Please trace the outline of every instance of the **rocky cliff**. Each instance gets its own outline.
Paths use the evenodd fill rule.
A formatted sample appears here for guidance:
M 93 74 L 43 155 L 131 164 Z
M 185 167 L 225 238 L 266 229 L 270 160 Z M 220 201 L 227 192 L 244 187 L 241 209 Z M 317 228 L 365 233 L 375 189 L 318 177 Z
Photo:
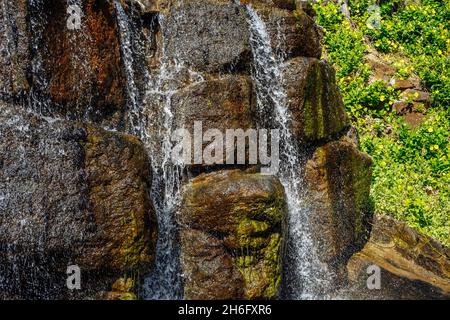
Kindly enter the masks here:
M 1 0 L 0 68 L 0 297 L 8 299 L 249 299 L 404 298 L 441 298 L 449 295 L 449 257 L 443 248 L 390 219 L 372 218 L 370 198 L 371 158 L 358 150 L 357 134 L 350 127 L 332 68 L 321 57 L 321 28 L 315 24 L 313 10 L 299 1 L 163 0 L 71 0 L 81 15 L 62 2 L 42 0 Z M 173 133 L 182 128 L 187 136 L 195 133 L 194 123 L 201 123 L 203 132 L 212 129 L 216 136 L 229 130 L 279 129 L 279 170 L 266 175 L 260 163 L 251 163 L 248 149 L 243 161 L 229 161 L 178 163 L 172 159 Z M 382 268 L 383 289 L 373 295 L 365 289 L 368 265 Z M 67 266 L 78 266 L 82 274 L 81 289 L 73 291 L 66 286 Z M 379 247 L 382 232 L 388 232 L 394 248 Z M 209 151 L 207 142 L 188 150 L 193 155 Z M 413 287 L 405 295 L 398 285 Z M 230 148 L 235 151 L 240 147 L 233 140 Z M 79 27 L 67 27 L 79 19 Z

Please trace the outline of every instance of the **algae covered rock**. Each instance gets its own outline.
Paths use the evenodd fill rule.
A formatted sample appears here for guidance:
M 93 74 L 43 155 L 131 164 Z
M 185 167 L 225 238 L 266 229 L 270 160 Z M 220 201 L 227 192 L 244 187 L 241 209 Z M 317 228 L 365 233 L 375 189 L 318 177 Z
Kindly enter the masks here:
M 181 234 L 181 260 L 184 277 L 184 295 L 186 299 L 269 299 L 277 296 L 281 275 L 281 262 L 286 213 L 284 189 L 276 177 L 235 170 L 200 175 L 192 180 L 184 189 L 184 196 L 180 214 Z
M 335 79 L 335 73 L 331 66 L 326 62 L 311 58 L 299 57 L 288 61 L 285 66 L 284 71 L 284 86 L 286 91 L 288 108 L 292 113 L 292 131 L 295 137 L 301 141 L 310 143 L 325 139 L 338 134 L 346 128 L 349 124 L 348 118 L 344 108 L 343 102 Z
M 414 230 L 405 224 L 387 216 L 375 215 L 370 239 L 363 249 L 352 257 L 347 266 L 349 279 L 352 286 L 350 296 L 356 299 L 450 299 L 450 254 L 449 250 L 433 239 Z M 367 284 L 369 276 L 373 275 L 374 269 L 370 272 L 369 267 L 380 269 L 379 278 L 380 276 L 379 287 L 373 287 L 369 288 Z
M 305 199 L 309 209 L 315 214 L 310 218 L 313 229 L 312 235 L 318 249 L 322 261 L 333 268 L 341 282 L 345 269 L 345 265 L 351 254 L 355 252 L 364 240 L 367 233 L 367 223 L 370 219 L 370 205 L 369 198 L 371 179 L 371 167 L 372 161 L 369 156 L 359 151 L 353 141 L 345 137 L 337 141 L 331 142 L 316 149 L 311 158 L 307 161 L 305 172 L 306 192 Z
M 130 277 L 135 279 L 149 271 L 153 260 L 156 237 L 156 226 L 152 205 L 148 197 L 151 178 L 148 161 L 143 145 L 136 138 L 77 123 L 40 117 L 26 112 L 12 105 L 0 104 L 0 221 L 0 295 L 8 297 L 14 296 L 29 299 L 95 298 L 101 291 L 111 291 L 111 285 L 119 278 Z M 68 266 L 77 265 L 81 272 L 81 290 L 69 290 L 66 285 Z

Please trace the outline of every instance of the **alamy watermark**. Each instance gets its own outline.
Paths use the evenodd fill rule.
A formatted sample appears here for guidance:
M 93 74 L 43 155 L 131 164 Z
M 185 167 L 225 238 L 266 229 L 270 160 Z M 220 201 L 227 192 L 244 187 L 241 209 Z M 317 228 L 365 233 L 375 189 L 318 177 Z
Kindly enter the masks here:
M 367 274 L 370 275 L 368 278 L 366 283 L 369 290 L 380 290 L 381 288 L 381 269 L 379 266 L 375 265 L 370 265 L 367 269 Z
M 68 29 L 71 30 L 80 30 L 81 28 L 81 22 L 82 12 L 81 8 L 77 5 L 72 4 L 74 5 L 69 5 L 67 8 L 67 14 L 70 16 L 67 18 L 67 22 L 66 24 Z
M 238 164 L 261 165 L 261 173 L 275 175 L 279 170 L 280 159 L 279 154 L 279 150 L 280 134 L 279 129 L 248 129 L 244 131 L 243 129 L 226 129 L 224 132 L 218 129 L 209 129 L 203 133 L 203 123 L 195 120 L 193 128 L 193 136 L 188 129 L 183 128 L 175 130 L 169 139 L 174 144 L 171 153 L 171 159 L 174 164 L 191 165 L 203 165 L 233 165 Z
M 68 276 L 66 282 L 67 288 L 70 290 L 80 290 L 81 288 L 81 270 L 79 266 L 75 265 L 71 265 L 67 267 L 67 271 L 66 272 Z

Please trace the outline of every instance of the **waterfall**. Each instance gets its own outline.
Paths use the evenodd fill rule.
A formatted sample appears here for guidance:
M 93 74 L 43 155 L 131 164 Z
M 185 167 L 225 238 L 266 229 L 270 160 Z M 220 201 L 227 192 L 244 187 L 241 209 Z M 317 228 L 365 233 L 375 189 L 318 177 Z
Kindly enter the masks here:
M 156 253 L 155 267 L 146 279 L 144 298 L 149 299 L 179 299 L 183 297 L 181 269 L 179 263 L 179 243 L 177 233 L 176 212 L 181 199 L 180 190 L 185 170 L 184 166 L 171 162 L 172 143 L 170 139 L 176 121 L 172 104 L 172 97 L 188 83 L 193 84 L 204 81 L 200 75 L 186 68 L 176 57 L 170 60 L 166 54 L 166 44 L 169 31 L 165 27 L 164 15 L 159 14 L 157 18 L 159 40 L 157 49 L 158 67 L 149 71 L 144 88 L 139 87 L 136 83 L 135 41 L 134 30 L 131 19 L 118 0 L 115 4 L 121 38 L 121 52 L 127 80 L 129 129 L 131 133 L 140 137 L 147 148 L 152 167 L 153 177 L 151 196 L 157 215 L 159 232 Z M 279 27 L 277 49 L 272 50 L 271 41 L 264 22 L 250 6 L 246 6 L 246 13 L 250 36 L 250 41 L 253 57 L 252 77 L 255 84 L 259 126 L 263 128 L 278 128 L 280 132 L 280 149 L 281 165 L 278 176 L 286 191 L 289 214 L 288 219 L 287 250 L 283 268 L 284 280 L 282 291 L 283 298 L 294 299 L 313 299 L 326 298 L 330 287 L 331 276 L 325 264 L 321 263 L 312 239 L 309 218 L 312 213 L 303 201 L 303 174 L 304 152 L 293 136 L 290 128 L 291 114 L 287 107 L 287 98 L 283 82 L 284 55 L 285 49 L 284 36 Z M 146 94 L 139 99 L 138 95 L 143 89 Z M 147 36 L 148 41 L 153 41 L 153 37 Z M 181 16 L 174 19 L 186 19 Z M 189 81 L 183 81 L 187 76 Z
M 121 2 L 117 0 L 114 3 L 117 16 L 118 26 L 120 37 L 120 46 L 123 64 L 124 64 L 127 87 L 128 100 L 127 101 L 128 117 L 130 124 L 130 130 L 132 134 L 138 135 L 142 132 L 141 113 L 137 99 L 138 89 L 135 82 L 134 59 L 133 55 L 132 36 L 133 29 L 130 19 L 123 8 Z
M 325 265 L 320 261 L 311 236 L 311 227 L 308 219 L 313 212 L 307 209 L 303 200 L 302 159 L 303 152 L 301 146 L 295 141 L 290 128 L 291 115 L 287 107 L 287 98 L 283 83 L 283 56 L 275 54 L 271 44 L 271 40 L 264 22 L 258 15 L 256 11 L 247 4 L 246 11 L 250 34 L 250 41 L 253 57 L 252 77 L 255 85 L 260 126 L 267 128 L 271 126 L 280 129 L 280 168 L 278 176 L 286 191 L 288 210 L 288 231 L 286 247 L 287 252 L 283 264 L 284 284 L 282 290 L 282 298 L 295 299 L 319 299 L 324 297 L 329 288 L 330 274 Z M 278 43 L 278 47 L 282 47 L 283 44 Z
M 166 53 L 167 40 L 170 32 L 165 26 L 165 16 L 159 13 L 158 18 L 159 33 L 161 38 L 158 45 L 159 67 L 149 78 L 146 94 L 146 111 L 154 116 L 147 115 L 154 119 L 146 126 L 157 128 L 153 134 L 147 136 L 152 138 L 146 142 L 151 153 L 153 172 L 152 196 L 157 213 L 159 233 L 156 262 L 155 268 L 146 280 L 146 299 L 183 299 L 183 293 L 181 268 L 179 262 L 180 245 L 178 234 L 178 225 L 176 219 L 177 210 L 181 201 L 181 188 L 185 171 L 184 164 L 172 162 L 172 150 L 173 144 L 171 140 L 172 132 L 176 129 L 175 116 L 171 98 L 186 85 L 181 79 L 186 79 L 188 83 L 195 84 L 204 81 L 202 76 L 187 68 L 177 58 L 169 59 Z
M 174 116 L 172 108 L 172 96 L 184 86 L 179 79 L 185 76 L 187 71 L 191 84 L 202 80 L 201 76 L 183 67 L 182 63 L 168 59 L 166 52 L 166 33 L 163 14 L 159 14 L 157 18 L 158 32 L 161 37 L 157 52 L 159 63 L 159 67 L 148 74 L 144 88 L 145 94 L 141 101 L 137 99 L 138 87 L 135 82 L 135 68 L 133 58 L 133 41 L 130 19 L 120 3 L 120 1 L 115 2 L 121 36 L 121 51 L 126 71 L 128 86 L 128 114 L 131 133 L 139 136 L 146 146 L 151 163 L 153 177 L 152 182 L 151 198 L 156 211 L 158 223 L 158 239 L 155 265 L 151 273 L 145 280 L 144 295 L 145 299 L 159 300 L 182 299 L 182 277 L 179 262 L 179 255 L 178 226 L 176 220 L 176 213 L 181 199 L 180 194 L 180 189 L 184 173 L 183 165 L 171 162 L 172 141 L 170 139 L 174 127 Z M 155 41 L 151 33 L 149 37 L 145 37 L 148 41 Z M 150 29 L 150 33 L 156 32 L 153 25 Z

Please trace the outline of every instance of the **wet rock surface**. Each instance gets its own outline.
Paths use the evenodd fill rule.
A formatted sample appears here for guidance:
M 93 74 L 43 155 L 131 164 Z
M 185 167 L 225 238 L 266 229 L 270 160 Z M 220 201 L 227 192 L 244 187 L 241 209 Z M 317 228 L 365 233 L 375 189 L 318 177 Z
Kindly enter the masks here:
M 306 164 L 305 174 L 306 188 L 306 200 L 310 211 L 314 212 L 313 221 L 313 237 L 320 251 L 320 259 L 334 270 L 337 276 L 336 282 L 340 285 L 345 284 L 345 266 L 351 255 L 357 251 L 367 239 L 368 223 L 371 219 L 369 198 L 371 179 L 371 167 L 372 161 L 369 156 L 359 151 L 353 140 L 344 137 L 339 140 L 328 143 L 316 150 Z
M 349 124 L 340 93 L 336 83 L 334 71 L 326 62 L 311 58 L 302 57 L 289 60 L 286 64 L 284 70 L 284 82 L 283 84 L 286 89 L 288 107 L 292 113 L 292 132 L 297 139 L 307 143 L 327 139 L 342 132 Z
M 280 272 L 284 223 L 286 218 L 286 211 L 283 187 L 275 177 L 233 170 L 202 175 L 194 179 L 186 186 L 180 215 L 182 252 L 181 260 L 184 276 L 184 294 L 186 299 L 270 299 L 277 295 L 281 276 Z
M 176 59 L 198 71 L 217 72 L 237 67 L 248 63 L 251 55 L 249 43 L 249 36 L 247 24 L 243 7 L 229 1 L 219 0 L 195 0 L 191 1 L 175 1 L 171 6 L 164 20 L 165 28 L 171 32 L 167 39 L 167 53 L 169 57 Z
M 29 90 L 30 85 L 28 76 L 30 60 L 29 41 L 29 35 L 27 21 L 27 0 L 22 0 L 18 1 L 14 0 L 5 0 L 1 2 L 0 19 L 0 67 L 2 71 L 0 75 L 0 96 L 8 97 L 15 95 L 19 95 L 25 91 Z
M 83 299 L 90 298 L 116 300 L 137 299 L 159 287 L 142 289 L 143 277 L 176 267 L 179 259 L 182 275 L 162 272 L 164 291 L 177 290 L 172 282 L 183 276 L 181 299 L 275 299 L 281 296 L 286 241 L 288 229 L 287 191 L 279 177 L 258 174 L 258 166 L 240 165 L 238 169 L 221 166 L 195 168 L 190 166 L 168 170 L 167 138 L 175 129 L 186 128 L 191 135 L 195 121 L 202 121 L 203 130 L 255 129 L 266 123 L 256 109 L 258 93 L 267 94 L 264 118 L 273 127 L 281 127 L 273 118 L 277 98 L 287 105 L 290 143 L 298 149 L 298 171 L 305 194 L 301 201 L 309 206 L 312 225 L 311 239 L 316 243 L 318 258 L 334 272 L 333 289 L 344 287 L 345 297 L 372 298 L 364 285 L 367 265 L 378 264 L 387 285 L 375 295 L 379 298 L 439 298 L 448 296 L 448 250 L 391 219 L 376 217 L 368 240 L 371 222 L 369 194 L 371 159 L 359 151 L 349 124 L 332 68 L 321 57 L 321 28 L 314 23 L 314 12 L 301 1 L 281 0 L 251 0 L 238 2 L 229 0 L 80 0 L 82 13 L 81 30 L 67 30 L 67 4 L 48 1 L 1 0 L 0 15 L 0 227 L 0 297 L 11 299 Z M 411 81 L 397 82 L 397 89 L 411 94 L 398 107 L 399 114 L 428 103 L 427 93 Z M 82 270 L 82 291 L 69 292 L 66 287 L 66 267 L 77 264 Z M 392 69 L 377 57 L 368 55 L 368 63 L 375 69 L 375 77 L 387 81 L 392 78 Z M 159 208 L 158 221 L 164 243 L 157 248 L 169 252 L 155 269 L 150 269 L 156 255 L 157 221 L 154 207 Z M 274 83 L 256 74 L 257 62 L 268 71 L 268 78 L 281 80 L 276 88 L 260 88 Z M 267 36 L 260 49 L 251 41 L 257 32 Z M 152 190 L 152 180 L 158 182 L 158 190 Z M 170 194 L 171 188 L 182 192 Z M 166 217 L 173 214 L 176 222 Z
M 54 121 L 30 114 L 14 106 L 0 104 L 0 132 L 2 137 L 0 152 L 1 165 L 0 170 L 0 245 L 2 249 L 0 254 L 1 278 L 0 294 L 7 297 L 16 296 L 23 298 L 59 299 L 73 297 L 83 298 L 94 297 L 103 290 L 108 291 L 116 279 L 125 275 L 134 276 L 139 272 L 148 272 L 152 262 L 156 237 L 154 214 L 148 195 L 150 174 L 147 159 L 140 142 L 134 137 L 108 132 L 94 127 L 63 121 Z M 83 276 L 83 289 L 76 292 L 69 291 L 66 286 L 66 268 L 71 265 L 79 265 Z

